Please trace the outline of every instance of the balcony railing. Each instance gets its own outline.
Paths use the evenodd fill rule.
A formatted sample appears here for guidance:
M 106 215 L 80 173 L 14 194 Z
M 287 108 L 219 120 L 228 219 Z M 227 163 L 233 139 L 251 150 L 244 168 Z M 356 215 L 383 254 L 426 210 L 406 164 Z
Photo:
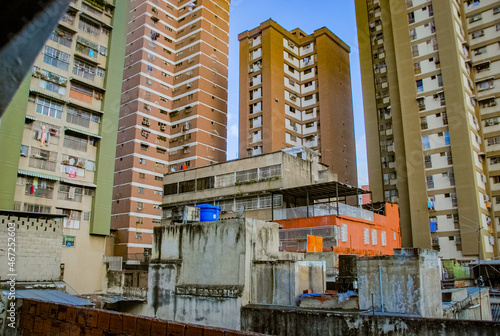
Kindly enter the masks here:
M 29 162 L 29 166 L 35 168 L 47 170 L 51 171 L 55 171 L 56 167 L 56 162 L 54 161 L 50 161 L 33 157 L 30 157 Z
M 312 217 L 331 215 L 337 215 L 337 207 L 333 205 L 322 204 L 320 205 L 313 205 L 309 206 L 274 210 L 274 220 L 290 219 Z M 372 212 L 359 208 L 347 205 L 348 204 L 338 203 L 338 214 L 351 217 L 365 220 L 369 221 L 373 221 L 374 217 Z
M 82 200 L 82 194 L 78 194 L 70 195 L 73 197 L 70 197 L 69 192 L 59 191 L 58 194 L 58 199 L 60 200 L 64 200 L 77 202 L 81 202 Z

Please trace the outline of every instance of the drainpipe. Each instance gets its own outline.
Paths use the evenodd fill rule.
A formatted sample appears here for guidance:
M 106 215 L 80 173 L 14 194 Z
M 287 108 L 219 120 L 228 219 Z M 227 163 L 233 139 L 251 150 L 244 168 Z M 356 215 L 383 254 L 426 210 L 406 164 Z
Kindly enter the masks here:
M 381 265 L 379 265 L 379 281 L 380 285 L 381 303 L 381 310 L 383 314 L 384 312 L 384 299 L 383 295 L 382 278 L 381 269 Z
M 275 283 L 275 266 L 273 263 L 272 268 L 272 279 L 273 283 L 272 294 L 272 303 L 274 306 L 275 302 L 275 286 L 276 288 Z

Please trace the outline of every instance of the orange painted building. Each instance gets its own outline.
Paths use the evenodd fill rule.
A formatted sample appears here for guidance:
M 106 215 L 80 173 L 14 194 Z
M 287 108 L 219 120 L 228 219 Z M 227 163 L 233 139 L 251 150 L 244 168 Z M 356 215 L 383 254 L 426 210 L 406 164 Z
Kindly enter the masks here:
M 324 227 L 332 228 L 335 233 L 335 239 L 332 247 L 324 247 L 324 251 L 334 251 L 340 254 L 356 254 L 360 256 L 393 255 L 393 249 L 397 248 L 401 248 L 401 243 L 399 223 L 399 212 L 397 204 L 387 203 L 382 203 L 384 208 L 383 214 L 373 213 L 373 221 L 342 215 L 329 215 L 312 217 L 276 220 L 275 221 L 282 225 L 284 230 L 300 229 Z

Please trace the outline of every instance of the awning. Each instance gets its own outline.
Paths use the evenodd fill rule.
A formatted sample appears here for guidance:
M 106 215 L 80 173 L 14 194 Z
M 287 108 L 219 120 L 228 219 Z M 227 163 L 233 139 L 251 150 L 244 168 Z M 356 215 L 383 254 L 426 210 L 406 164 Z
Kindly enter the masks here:
M 84 79 L 82 79 L 74 77 L 69 77 L 70 82 L 71 81 L 75 81 L 83 85 L 94 89 L 101 92 L 105 92 L 106 90 L 105 88 L 101 87 L 98 86 L 92 83 L 88 82 Z M 77 54 L 76 56 L 78 56 Z
M 105 113 L 103 111 L 86 107 L 80 105 L 75 102 L 68 102 L 68 105 L 88 112 L 101 114 Z
M 37 118 L 36 118 L 32 116 L 26 115 L 25 118 L 29 120 L 36 121 L 37 121 Z
M 30 93 L 36 93 L 43 96 L 57 100 L 64 103 L 65 103 L 69 102 L 59 97 L 52 95 L 36 90 L 30 89 Z
M 59 177 L 43 174 L 36 172 L 22 170 L 18 170 L 18 174 L 28 176 L 36 177 L 51 180 L 58 181 L 62 180 Z
M 485 97 L 478 97 L 478 99 L 476 100 L 480 101 L 487 100 L 496 99 L 496 97 L 494 96 L 487 96 Z
M 100 139 L 101 139 L 101 136 L 88 132 L 81 130 L 65 126 L 64 128 L 65 132 L 67 130 L 78 133 L 89 136 L 94 137 Z
M 81 306 L 95 306 L 92 302 L 67 293 L 56 290 L 31 289 L 27 290 L 23 290 L 17 289 L 15 293 L 16 298 L 25 299 L 33 299 L 53 303 L 72 305 Z M 9 291 L 4 290 L 2 295 L 8 295 Z
M 95 303 L 106 304 L 111 304 L 119 302 L 134 302 L 138 303 L 147 301 L 145 299 L 138 297 L 129 297 L 117 294 L 92 294 L 83 296 Z
M 62 182 L 75 185 L 80 186 L 92 188 L 96 188 L 97 187 L 95 184 L 88 182 L 75 180 L 73 179 L 62 178 L 61 180 Z
M 312 200 L 319 199 L 326 199 L 338 195 L 339 197 L 354 196 L 371 193 L 372 192 L 361 189 L 339 182 L 333 181 L 329 182 L 307 185 L 292 188 L 282 189 L 270 190 L 271 193 L 277 194 L 281 194 L 287 196 L 298 198 L 304 198 L 308 197 Z

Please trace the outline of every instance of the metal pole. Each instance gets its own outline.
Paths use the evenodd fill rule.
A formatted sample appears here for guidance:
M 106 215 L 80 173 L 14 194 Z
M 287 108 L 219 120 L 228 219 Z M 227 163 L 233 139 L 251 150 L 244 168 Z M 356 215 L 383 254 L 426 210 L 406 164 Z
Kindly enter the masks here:
M 272 208 L 271 206 L 272 212 L 271 216 L 272 218 L 271 222 L 272 221 L 273 223 L 274 219 L 274 194 L 275 193 L 271 192 L 271 200 Z
M 308 190 L 306 190 L 306 194 L 307 210 L 307 218 L 309 218 L 309 195 Z
M 381 302 L 381 311 L 384 312 L 384 300 L 383 293 L 382 282 L 381 265 L 379 265 L 379 278 L 380 286 Z
M 375 316 L 375 312 L 374 301 L 374 295 L 372 292 L 371 296 L 372 300 L 372 315 Z
M 336 204 L 337 212 L 337 216 L 339 216 L 339 208 L 338 197 L 339 199 L 338 190 L 338 183 L 336 183 Z

